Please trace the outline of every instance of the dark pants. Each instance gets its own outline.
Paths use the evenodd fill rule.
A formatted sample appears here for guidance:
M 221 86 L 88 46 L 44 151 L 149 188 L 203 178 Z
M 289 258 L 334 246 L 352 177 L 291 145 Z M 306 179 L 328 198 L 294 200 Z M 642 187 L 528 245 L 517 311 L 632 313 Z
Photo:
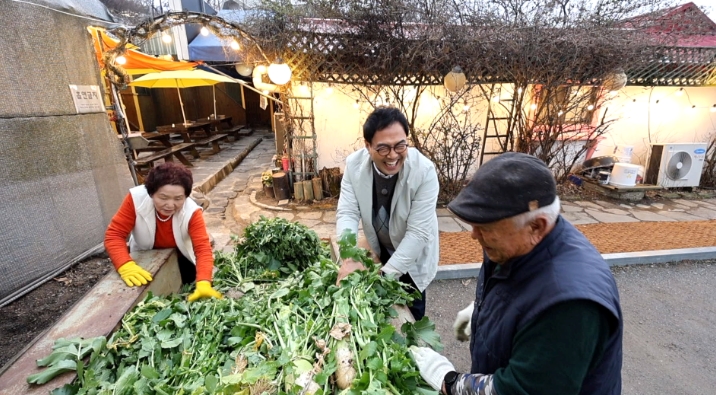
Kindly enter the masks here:
M 425 316 L 426 303 L 425 304 L 426 292 L 422 291 L 420 299 L 415 299 L 412 304 L 413 305 L 408 306 L 412 314 L 417 322 Z M 411 277 L 408 273 L 404 273 L 398 280 L 404 284 L 403 288 L 408 292 L 412 293 L 418 290 L 418 289 Z
M 195 281 L 196 277 L 196 266 L 177 249 L 178 260 L 178 264 L 183 284 L 189 284 Z

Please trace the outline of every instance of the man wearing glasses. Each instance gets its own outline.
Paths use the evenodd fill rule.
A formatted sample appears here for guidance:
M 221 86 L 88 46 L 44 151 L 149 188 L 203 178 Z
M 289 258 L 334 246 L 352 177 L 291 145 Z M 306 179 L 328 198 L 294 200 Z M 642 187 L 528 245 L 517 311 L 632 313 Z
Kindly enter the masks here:
M 363 125 L 365 148 L 353 153 L 347 158 L 337 210 L 336 231 L 339 236 L 347 228 L 357 234 L 359 221 L 362 221 L 364 235 L 370 246 L 383 264 L 382 271 L 386 274 L 393 274 L 408 287 L 419 290 L 423 298 L 414 301 L 410 309 L 415 319 L 419 320 L 425 315 L 425 290 L 436 274 L 439 257 L 438 225 L 436 211 L 439 186 L 434 164 L 416 149 L 408 147 L 409 126 L 406 118 L 397 108 L 381 107 L 373 111 Z M 363 269 L 363 265 L 350 259 L 345 259 L 339 271 L 338 282 L 353 271 Z

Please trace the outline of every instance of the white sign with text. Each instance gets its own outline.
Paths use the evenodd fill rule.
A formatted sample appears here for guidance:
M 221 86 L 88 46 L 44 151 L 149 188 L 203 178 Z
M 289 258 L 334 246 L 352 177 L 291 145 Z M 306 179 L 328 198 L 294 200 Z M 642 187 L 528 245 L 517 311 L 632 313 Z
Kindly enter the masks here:
M 90 113 L 105 112 L 105 107 L 102 99 L 102 95 L 98 85 L 69 85 L 71 93 L 76 109 L 76 113 Z

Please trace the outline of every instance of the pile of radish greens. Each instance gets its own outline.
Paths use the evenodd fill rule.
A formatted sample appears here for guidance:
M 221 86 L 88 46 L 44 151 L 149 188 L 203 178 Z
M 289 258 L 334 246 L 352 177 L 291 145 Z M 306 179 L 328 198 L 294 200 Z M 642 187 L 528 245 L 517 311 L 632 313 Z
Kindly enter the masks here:
M 339 240 L 341 257 L 362 261 L 368 270 L 351 273 L 336 287 L 337 265 L 329 257 L 327 248 L 314 232 L 302 225 L 281 219 L 261 219 L 248 227 L 233 253 L 217 253 L 214 285 L 225 297 L 188 303 L 182 293 L 164 297 L 150 295 L 124 316 L 120 328 L 108 339 L 104 348 L 91 354 L 86 361 L 76 360 L 78 376 L 75 382 L 54 390 L 53 394 L 358 394 L 437 394 L 422 379 L 408 349 L 410 345 L 428 346 L 441 350 L 439 335 L 427 317 L 415 323 L 403 323 L 399 332 L 390 322 L 398 316 L 393 305 L 410 303 L 417 294 L 408 294 L 393 276 L 381 276 L 379 268 L 356 243 L 356 234 L 345 233 Z

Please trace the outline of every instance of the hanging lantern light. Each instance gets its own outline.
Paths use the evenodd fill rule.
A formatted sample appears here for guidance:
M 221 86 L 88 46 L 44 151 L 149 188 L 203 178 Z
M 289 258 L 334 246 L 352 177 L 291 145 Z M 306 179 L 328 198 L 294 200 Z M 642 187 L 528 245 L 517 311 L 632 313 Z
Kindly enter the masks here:
M 268 67 L 268 74 L 269 78 L 274 84 L 279 85 L 283 85 L 289 82 L 292 74 L 290 67 L 286 64 L 279 58 L 273 63 Z
M 250 65 L 244 63 L 240 63 L 235 65 L 235 69 L 240 76 L 246 77 L 251 76 L 253 71 L 253 67 Z
M 460 66 L 455 66 L 444 78 L 444 85 L 447 90 L 451 92 L 456 92 L 460 90 L 465 86 L 466 82 L 466 77 L 462 70 Z
M 622 69 L 616 69 L 613 73 L 609 74 L 603 81 L 603 86 L 607 91 L 614 92 L 618 91 L 626 86 L 627 81 L 627 77 Z

